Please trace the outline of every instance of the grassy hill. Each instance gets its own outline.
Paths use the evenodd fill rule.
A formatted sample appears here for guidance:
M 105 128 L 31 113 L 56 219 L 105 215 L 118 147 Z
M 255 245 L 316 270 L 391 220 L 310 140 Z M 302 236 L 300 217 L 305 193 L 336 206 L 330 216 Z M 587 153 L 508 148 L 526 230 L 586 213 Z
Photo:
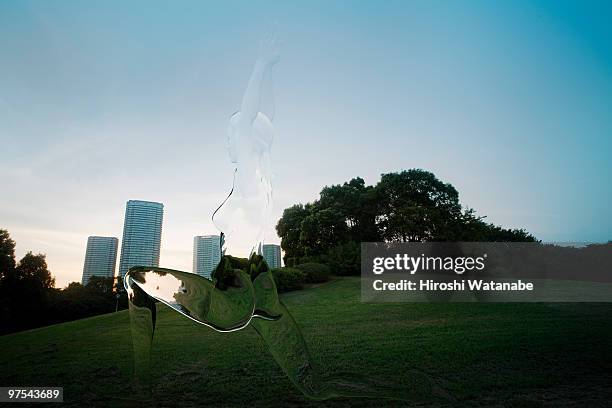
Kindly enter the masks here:
M 359 279 L 346 277 L 314 288 L 283 295 L 283 299 L 301 327 L 314 357 L 326 370 L 361 372 L 382 380 L 400 383 L 412 367 L 432 376 L 457 399 L 452 405 L 478 406 L 482 405 L 517 406 L 565 405 L 607 406 L 612 396 L 609 385 L 612 371 L 612 304 L 479 304 L 475 303 L 437 304 L 360 304 Z M 140 404 L 130 385 L 132 362 L 129 316 L 126 311 L 0 337 L 0 386 L 64 386 L 66 406 L 293 406 L 380 406 L 380 401 L 348 399 L 333 400 L 320 403 L 308 401 L 295 389 L 276 365 L 251 327 L 235 333 L 220 334 L 197 324 L 160 305 L 155 344 L 152 400 Z M 404 402 L 384 403 L 405 407 Z M 433 399 L 424 405 L 440 403 Z

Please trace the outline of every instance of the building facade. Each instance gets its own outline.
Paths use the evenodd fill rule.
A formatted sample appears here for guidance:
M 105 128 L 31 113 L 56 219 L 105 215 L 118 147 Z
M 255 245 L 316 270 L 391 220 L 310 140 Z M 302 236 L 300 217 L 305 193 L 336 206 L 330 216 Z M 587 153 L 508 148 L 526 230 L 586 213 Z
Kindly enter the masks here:
M 129 200 L 126 205 L 126 209 L 121 250 L 119 269 L 120 276 L 124 277 L 128 270 L 134 266 L 159 266 L 160 250 L 163 216 L 163 203 L 134 200 Z
M 116 263 L 118 244 L 118 239 L 115 237 L 88 236 L 82 279 L 82 284 L 86 286 L 92 276 L 97 276 L 106 278 L 110 277 L 114 277 Z
M 273 244 L 263 244 L 263 256 L 266 262 L 271 269 L 280 268 L 281 266 L 281 249 L 279 245 Z
M 221 257 L 220 240 L 220 236 L 216 235 L 207 235 L 203 236 L 195 236 L 193 246 L 193 273 L 203 276 L 209 279 L 211 278 L 212 271 L 216 268 L 220 261 Z

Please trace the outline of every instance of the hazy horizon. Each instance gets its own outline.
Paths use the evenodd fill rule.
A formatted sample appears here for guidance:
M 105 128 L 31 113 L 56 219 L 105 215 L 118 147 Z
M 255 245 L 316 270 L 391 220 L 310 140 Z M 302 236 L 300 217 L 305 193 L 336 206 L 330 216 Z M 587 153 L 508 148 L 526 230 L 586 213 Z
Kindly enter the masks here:
M 259 38 L 273 26 L 284 44 L 280 63 L 275 68 L 276 138 L 272 147 L 275 207 L 266 242 L 279 243 L 273 227 L 286 206 L 315 200 L 322 186 L 341 183 L 358 176 L 375 185 L 382 173 L 422 167 L 457 188 L 462 204 L 473 208 L 488 221 L 509 228 L 524 228 L 543 241 L 604 242 L 611 239 L 612 147 L 612 4 L 601 2 L 519 1 L 503 4 L 480 1 L 459 3 L 409 2 L 311 2 L 302 4 L 235 2 L 208 4 L 201 2 L 62 2 L 26 1 L 0 3 L 0 169 L 4 177 L 0 205 L 0 228 L 6 228 L 17 243 L 17 259 L 28 251 L 45 253 L 58 287 L 80 280 L 88 235 L 121 237 L 126 203 L 130 199 L 163 202 L 164 212 L 160 266 L 191 271 L 193 236 L 218 233 L 209 217 L 229 192 L 233 172 L 225 148 L 228 118 L 237 110 L 256 56 Z

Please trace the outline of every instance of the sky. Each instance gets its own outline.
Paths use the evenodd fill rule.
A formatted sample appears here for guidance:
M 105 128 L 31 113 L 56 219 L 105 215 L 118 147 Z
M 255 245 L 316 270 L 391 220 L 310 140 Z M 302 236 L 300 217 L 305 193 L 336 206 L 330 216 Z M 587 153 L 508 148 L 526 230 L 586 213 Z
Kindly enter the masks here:
M 233 170 L 225 148 L 228 119 L 238 108 L 257 54 L 259 39 L 272 30 L 283 43 L 281 62 L 274 67 L 276 137 L 272 148 L 275 208 L 266 241 L 279 243 L 273 227 L 285 207 L 314 200 L 323 186 L 342 183 L 358 175 L 374 185 L 382 173 L 422 167 L 458 189 L 461 202 L 503 227 L 525 228 L 542 240 L 604 242 L 612 238 L 612 161 L 612 3 L 584 1 L 310 1 L 306 2 L 100 1 L 0 1 L 0 228 L 8 229 L 16 243 L 18 259 L 28 251 L 45 254 L 58 288 L 81 278 L 88 235 L 121 236 L 127 199 L 157 200 L 165 205 L 160 266 L 191 271 L 193 236 L 216 233 L 210 215 L 229 191 Z

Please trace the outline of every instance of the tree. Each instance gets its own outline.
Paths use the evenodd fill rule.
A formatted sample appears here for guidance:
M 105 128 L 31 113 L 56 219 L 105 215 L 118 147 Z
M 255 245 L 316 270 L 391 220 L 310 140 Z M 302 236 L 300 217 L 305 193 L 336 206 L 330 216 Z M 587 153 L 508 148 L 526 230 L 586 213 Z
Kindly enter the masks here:
M 122 310 L 128 308 L 128 302 L 127 293 L 124 286 L 124 279 L 120 276 L 115 277 L 115 283 L 114 290 L 116 298 L 116 310 Z
M 68 321 L 114 311 L 118 307 L 124 310 L 128 305 L 121 277 L 116 281 L 112 278 L 92 277 L 86 288 L 78 282 L 72 282 L 62 290 L 53 288 L 55 281 L 48 269 L 45 255 L 28 252 L 16 265 L 14 254 L 15 243 L 6 230 L 0 230 L 0 334 L 61 322 Z
M 459 201 L 459 194 L 451 184 L 440 181 L 433 173 L 418 169 L 413 169 L 400 172 L 381 174 L 381 180 L 374 186 L 367 186 L 362 178 L 356 177 L 345 183 L 323 187 L 319 199 L 305 205 L 297 204 L 286 209 L 276 227 L 285 255 L 285 265 L 294 265 L 304 262 L 323 262 L 333 268 L 335 273 L 346 274 L 359 273 L 360 242 L 453 241 L 535 241 L 535 237 L 521 229 L 507 229 L 487 223 L 471 209 L 463 209 Z
M 8 231 L 0 228 L 0 281 L 6 277 L 14 272 L 15 266 L 15 241 L 11 239 Z
M 125 292 L 124 282 L 122 277 L 120 276 L 116 276 L 115 279 L 114 291 L 118 293 L 121 292 Z
M 30 282 L 37 287 L 44 289 L 52 288 L 55 284 L 55 280 L 48 269 L 46 261 L 46 256 L 43 254 L 34 255 L 30 250 L 20 261 L 16 268 L 16 275 L 17 279 Z
M 54 279 L 48 269 L 44 254 L 35 255 L 29 251 L 19 262 L 14 269 L 14 272 L 4 277 L 0 283 L 0 293 L 2 297 L 1 309 L 2 331 L 11 331 L 40 326 L 47 321 L 48 296 L 54 285 Z
M 453 239 L 452 233 L 460 219 L 462 213 L 457 191 L 451 184 L 442 182 L 435 177 L 433 173 L 418 169 L 414 169 L 396 173 L 383 174 L 376 188 L 380 202 L 379 219 L 379 225 L 382 237 L 388 241 L 444 241 Z
M 303 249 L 304 255 L 308 256 L 317 255 L 323 253 L 329 248 L 339 242 L 345 241 L 348 237 L 348 227 L 340 212 L 332 208 L 325 208 L 323 209 L 314 211 L 303 220 L 301 225 L 300 244 Z
M 46 320 L 44 324 L 50 324 L 74 320 L 105 313 L 109 313 L 115 310 L 115 299 L 113 293 L 104 293 L 108 289 L 107 280 L 112 283 L 112 278 L 102 278 L 96 277 L 87 288 L 78 282 L 71 282 L 67 287 L 62 290 L 53 290 L 49 292 L 49 297 Z
M 110 277 L 91 276 L 86 286 L 85 287 L 89 292 L 93 292 L 97 294 L 111 296 L 113 295 L 114 283 L 114 278 Z
M 287 260 L 291 258 L 298 258 L 304 256 L 304 251 L 300 243 L 300 237 L 302 229 L 302 221 L 308 216 L 310 212 L 308 208 L 301 204 L 297 204 L 284 210 L 283 214 L 276 227 L 277 232 L 280 237 L 282 237 L 281 246 L 285 254 L 285 262 L 287 265 Z
M 349 241 L 345 242 L 339 243 L 330 248 L 325 256 L 321 257 L 321 261 L 328 265 L 336 275 L 355 275 L 360 273 L 361 254 L 360 249 L 360 243 L 353 241 Z
M 66 293 L 79 292 L 86 290 L 85 289 L 85 287 L 79 282 L 72 282 L 67 285 L 68 286 L 62 290 Z
M 378 210 L 377 205 L 377 198 L 375 190 L 373 186 L 366 186 L 363 178 L 357 177 L 342 185 L 335 185 L 322 188 L 318 202 L 318 206 L 322 209 L 333 209 L 338 220 L 346 224 L 347 228 L 348 238 L 357 242 L 380 241 L 380 236 L 376 224 L 376 218 Z
M 538 242 L 534 236 L 523 229 L 506 229 L 483 221 L 485 217 L 478 217 L 473 209 L 467 209 L 463 212 L 461 222 L 457 225 L 457 229 L 454 234 L 457 241 L 488 242 Z

